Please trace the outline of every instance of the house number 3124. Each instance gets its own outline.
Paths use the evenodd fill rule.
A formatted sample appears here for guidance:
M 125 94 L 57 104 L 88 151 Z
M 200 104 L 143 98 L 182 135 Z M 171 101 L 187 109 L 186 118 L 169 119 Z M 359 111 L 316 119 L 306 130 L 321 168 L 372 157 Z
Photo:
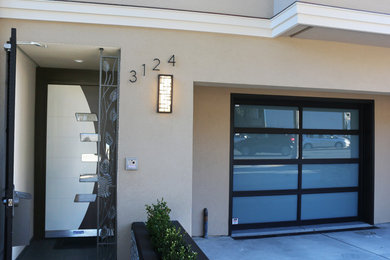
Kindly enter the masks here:
M 160 69 L 159 67 L 161 63 L 161 60 L 158 58 L 154 58 L 153 61 L 152 67 L 152 71 L 160 71 Z M 138 75 L 136 70 L 131 70 L 130 73 L 130 77 L 129 81 L 132 83 L 138 82 L 136 81 L 138 80 L 137 75 Z M 174 67 L 176 62 L 175 57 L 175 55 L 171 55 L 167 62 L 167 63 L 173 66 Z M 146 76 L 146 64 L 142 64 L 142 76 Z

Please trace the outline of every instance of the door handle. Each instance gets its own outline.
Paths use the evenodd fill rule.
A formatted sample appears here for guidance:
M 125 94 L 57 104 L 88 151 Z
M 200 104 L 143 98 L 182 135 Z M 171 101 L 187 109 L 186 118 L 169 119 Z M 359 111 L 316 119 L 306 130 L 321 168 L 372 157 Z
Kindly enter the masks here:
M 14 191 L 13 202 L 14 207 L 17 207 L 19 205 L 20 199 L 30 200 L 32 199 L 32 195 L 30 193 L 18 191 Z

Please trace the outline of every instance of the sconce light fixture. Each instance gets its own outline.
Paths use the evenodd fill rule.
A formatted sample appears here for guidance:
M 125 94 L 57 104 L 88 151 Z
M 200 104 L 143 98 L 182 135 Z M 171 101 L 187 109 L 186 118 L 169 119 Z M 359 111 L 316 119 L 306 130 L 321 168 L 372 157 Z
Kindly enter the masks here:
M 172 113 L 172 103 L 173 83 L 173 75 L 165 75 L 162 74 L 158 75 L 158 97 L 157 112 L 160 113 Z

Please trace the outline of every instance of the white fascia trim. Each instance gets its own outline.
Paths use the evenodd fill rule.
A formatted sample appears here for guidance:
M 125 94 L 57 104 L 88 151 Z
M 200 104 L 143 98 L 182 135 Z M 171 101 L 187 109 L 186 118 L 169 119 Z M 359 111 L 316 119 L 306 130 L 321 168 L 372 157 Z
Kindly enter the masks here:
M 288 8 L 271 19 L 272 37 L 277 37 L 297 26 L 298 26 L 298 17 L 297 6 L 295 2 L 294 4 L 289 7 Z
M 390 35 L 390 15 L 314 4 L 297 2 L 276 16 L 271 19 L 250 18 L 235 16 L 159 9 L 84 3 L 41 0 L 0 0 L 0 18 L 21 19 L 60 22 L 66 22 L 140 27 L 149 28 L 170 29 L 205 32 L 219 33 L 272 38 L 288 34 L 288 32 L 299 26 L 312 26 L 385 34 Z
M 270 21 L 266 19 L 251 18 L 234 16 L 191 12 L 122 6 L 94 4 L 86 3 L 64 2 L 41 0 L 0 0 L 0 18 L 22 19 L 46 21 L 67 22 L 111 25 L 143 27 L 150 28 L 170 29 L 234 34 L 252 36 L 271 37 Z
M 340 8 L 304 3 L 297 3 L 298 23 L 303 25 L 325 27 L 329 28 L 340 29 L 364 32 L 375 33 L 390 35 L 390 14 L 386 14 Z

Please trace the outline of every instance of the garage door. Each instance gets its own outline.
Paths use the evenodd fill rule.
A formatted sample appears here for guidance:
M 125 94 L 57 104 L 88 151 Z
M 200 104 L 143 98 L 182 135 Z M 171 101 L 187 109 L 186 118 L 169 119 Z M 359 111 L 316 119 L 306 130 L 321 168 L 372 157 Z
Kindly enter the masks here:
M 288 97 L 243 95 L 232 95 L 231 168 L 231 230 L 265 227 L 284 226 L 364 220 L 369 222 L 372 209 L 372 190 L 369 186 L 372 176 L 372 146 L 370 142 L 372 119 L 368 114 L 372 105 L 371 101 L 357 100 L 293 98 Z

